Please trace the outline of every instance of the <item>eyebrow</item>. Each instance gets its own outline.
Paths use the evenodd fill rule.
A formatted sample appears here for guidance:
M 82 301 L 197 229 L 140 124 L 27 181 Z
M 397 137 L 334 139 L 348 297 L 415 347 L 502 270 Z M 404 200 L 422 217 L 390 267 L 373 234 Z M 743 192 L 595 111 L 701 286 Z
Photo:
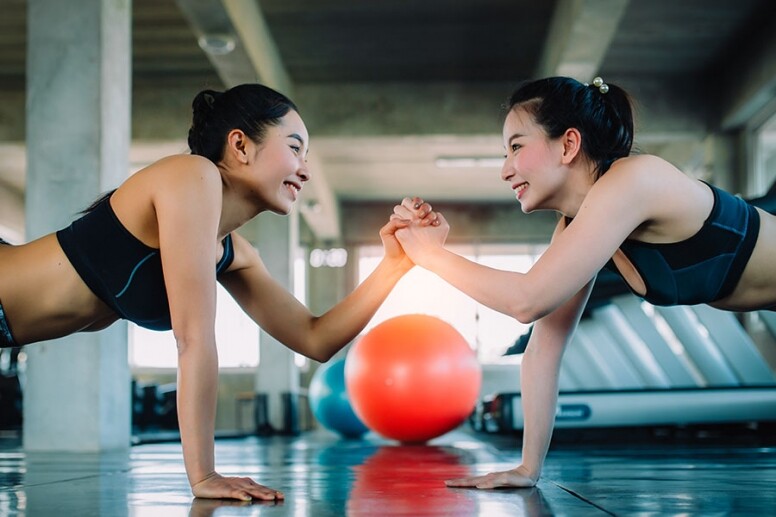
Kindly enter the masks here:
M 520 133 L 514 133 L 514 134 L 510 136 L 507 142 L 507 145 L 510 145 L 512 141 L 513 140 L 521 137 L 526 136 Z
M 288 135 L 289 138 L 297 139 L 302 146 L 303 147 L 305 147 L 306 153 L 305 151 L 305 156 L 309 153 L 309 149 L 306 145 L 304 140 L 300 135 L 296 133 L 293 133 Z
M 526 136 L 522 133 L 516 133 L 509 137 L 509 140 L 507 140 L 507 145 L 504 146 L 505 148 L 509 146 L 515 138 L 519 138 L 522 136 Z

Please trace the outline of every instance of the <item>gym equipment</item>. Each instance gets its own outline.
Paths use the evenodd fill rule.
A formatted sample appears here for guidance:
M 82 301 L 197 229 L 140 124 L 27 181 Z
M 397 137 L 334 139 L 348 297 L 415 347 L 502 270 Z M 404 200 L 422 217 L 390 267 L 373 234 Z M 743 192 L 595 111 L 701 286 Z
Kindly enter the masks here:
M 412 314 L 392 318 L 376 326 L 355 344 L 348 354 L 345 367 L 346 384 L 355 412 L 368 427 L 382 436 L 404 442 L 424 442 L 452 430 L 466 420 L 474 408 L 479 392 L 482 374 L 475 354 L 461 334 L 452 326 L 438 318 L 426 315 Z
M 556 410 L 556 428 L 580 428 L 768 422 L 776 421 L 776 376 L 734 314 L 702 305 L 687 307 L 655 307 L 630 294 L 616 296 L 592 309 L 582 321 L 564 356 L 560 380 L 561 389 Z M 470 421 L 474 429 L 489 432 L 506 432 L 523 429 L 523 415 L 520 399 L 519 371 L 509 382 L 482 399 Z
M 131 391 L 132 395 L 132 426 L 134 432 L 144 432 L 166 430 L 177 431 L 179 427 L 177 415 L 177 387 L 175 383 L 169 383 L 161 385 L 153 383 L 140 383 L 132 379 Z
M 344 371 L 345 367 L 345 358 L 322 364 L 315 372 L 311 380 L 308 394 L 311 411 L 320 424 L 324 427 L 337 433 L 346 438 L 359 438 L 369 430 L 353 411 L 346 388 Z

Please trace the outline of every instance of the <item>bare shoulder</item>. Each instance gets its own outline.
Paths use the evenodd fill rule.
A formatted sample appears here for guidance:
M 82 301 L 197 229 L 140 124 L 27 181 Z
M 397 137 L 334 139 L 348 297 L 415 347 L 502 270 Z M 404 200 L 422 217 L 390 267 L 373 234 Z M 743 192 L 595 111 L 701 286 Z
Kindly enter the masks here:
M 217 170 L 216 165 L 210 160 L 201 156 L 189 154 L 177 154 L 164 157 L 154 163 L 157 165 L 178 168 L 183 168 L 191 170 Z
M 206 220 L 218 221 L 218 213 L 221 209 L 222 197 L 222 184 L 219 170 L 212 162 L 202 157 L 189 155 L 174 155 L 160 159 L 130 176 L 113 194 L 110 202 L 114 212 L 124 227 L 137 238 L 149 246 L 155 248 L 160 248 L 159 226 L 163 218 L 166 222 L 173 215 L 172 223 L 180 230 L 188 226 L 201 224 Z
M 578 218 L 585 218 L 587 214 L 593 214 L 594 224 L 620 225 L 628 236 L 636 229 L 657 219 L 664 219 L 667 213 L 672 212 L 674 205 L 681 204 L 682 191 L 688 187 L 688 177 L 666 160 L 652 155 L 637 155 L 616 160 L 607 172 L 594 183 L 587 194 L 578 214 Z
M 685 182 L 687 177 L 671 163 L 657 156 L 646 155 L 636 155 L 616 160 L 611 167 L 596 183 L 596 190 L 604 191 L 619 196 L 636 196 L 642 199 L 649 196 L 663 194 L 668 191 L 676 191 L 678 182 Z
M 672 164 L 663 158 L 653 155 L 645 154 L 643 155 L 635 155 L 619 159 L 614 162 L 609 170 L 603 177 L 618 177 L 626 176 L 635 181 L 653 180 L 657 177 L 661 177 L 667 174 L 682 173 Z
M 216 207 L 219 211 L 222 194 L 222 182 L 220 173 L 215 164 L 203 157 L 188 155 L 174 155 L 163 158 L 139 171 L 124 184 L 126 186 L 144 193 L 158 209 L 160 204 L 169 205 L 177 205 L 181 208 L 188 204 L 204 203 Z
M 631 170 L 659 170 L 665 168 L 675 168 L 670 162 L 658 156 L 647 154 L 641 154 L 637 155 L 633 155 L 616 160 L 612 165 L 611 170 L 615 170 L 625 168 Z
M 186 191 L 192 193 L 203 190 L 211 190 L 220 192 L 221 184 L 221 175 L 215 164 L 205 158 L 191 155 L 173 155 L 161 159 L 141 169 L 128 178 L 117 190 L 112 199 L 114 207 L 126 200 L 131 205 L 137 206 L 148 200 L 158 200 L 168 193 L 179 196 L 186 195 Z
M 194 155 L 173 155 L 160 159 L 137 173 L 138 175 L 147 176 L 153 175 L 155 181 L 166 183 L 165 182 L 175 183 L 180 182 L 186 183 L 200 180 L 204 180 L 208 182 L 220 181 L 220 173 L 215 164 L 206 158 Z
M 649 242 L 673 242 L 682 240 L 696 233 L 710 211 L 713 203 L 713 195 L 707 187 L 695 178 L 684 173 L 671 163 L 659 157 L 651 155 L 640 155 L 617 160 L 609 171 L 598 181 L 606 192 L 598 200 L 607 199 L 624 209 L 637 213 L 642 220 L 631 237 Z

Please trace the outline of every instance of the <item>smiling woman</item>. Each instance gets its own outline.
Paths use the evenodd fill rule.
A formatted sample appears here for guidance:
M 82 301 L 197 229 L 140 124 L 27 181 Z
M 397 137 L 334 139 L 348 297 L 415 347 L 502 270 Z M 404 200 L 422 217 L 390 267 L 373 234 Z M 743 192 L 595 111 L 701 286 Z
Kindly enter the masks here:
M 521 364 L 521 400 L 524 412 L 523 463 L 512 470 L 451 481 L 449 485 L 488 488 L 503 486 L 533 487 L 539 479 L 555 422 L 561 359 L 575 331 L 600 269 L 607 268 L 620 275 L 634 293 L 655 305 L 707 305 L 730 311 L 772 310 L 776 305 L 776 217 L 744 200 L 685 174 L 659 156 L 631 156 L 634 128 L 631 99 L 623 89 L 598 77 L 589 85 L 568 77 L 551 77 L 523 83 L 510 97 L 501 135 L 506 154 L 501 174 L 525 213 L 548 209 L 560 215 L 550 245 L 526 273 L 482 266 L 443 247 L 449 228 L 442 215 L 434 227 L 413 224 L 396 232 L 397 238 L 410 258 L 482 304 L 527 324 L 534 324 Z M 410 200 L 395 207 L 394 219 L 410 221 L 417 217 Z
M 369 277 L 340 303 L 321 316 L 315 316 L 271 276 L 254 247 L 235 231 L 262 211 L 289 214 L 304 184 L 312 178 L 305 159 L 310 145 L 307 129 L 294 104 L 285 96 L 260 84 L 246 84 L 221 92 L 209 90 L 199 93 L 192 103 L 193 119 L 188 138 L 191 154 L 168 156 L 134 174 L 116 189 L 101 197 L 68 227 L 18 247 L 0 242 L 0 347 L 25 345 L 82 331 L 99 330 L 122 318 L 151 330 L 172 330 L 177 348 L 178 374 L 178 413 L 185 466 L 194 496 L 211 498 L 278 499 L 284 495 L 246 478 L 227 478 L 216 473 L 214 463 L 214 429 L 218 366 L 215 324 L 218 281 L 252 321 L 295 352 L 319 361 L 326 361 L 361 331 L 399 279 L 414 266 L 393 236 L 403 223 L 391 221 L 380 230 L 385 252 L 383 260 Z M 428 225 L 436 218 L 429 205 L 416 202 Z

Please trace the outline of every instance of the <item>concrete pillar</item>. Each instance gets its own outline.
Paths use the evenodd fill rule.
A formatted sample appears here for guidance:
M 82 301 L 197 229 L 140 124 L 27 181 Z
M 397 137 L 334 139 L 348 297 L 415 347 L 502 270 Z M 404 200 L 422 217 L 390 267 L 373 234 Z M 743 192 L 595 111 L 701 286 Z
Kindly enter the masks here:
M 130 37 L 131 5 L 129 0 L 28 0 L 27 129 L 26 137 L 28 162 L 25 210 L 27 241 L 64 227 L 100 193 L 116 186 L 127 176 L 130 132 Z M 76 335 L 27 347 L 28 365 L 24 399 L 24 447 L 29 450 L 96 451 L 127 448 L 130 442 L 130 378 L 127 360 L 127 331 L 125 323 L 116 323 L 107 331 Z
M 255 384 L 256 394 L 261 397 L 265 397 L 268 422 L 275 431 L 286 432 L 294 432 L 298 416 L 299 370 L 295 363 L 293 352 L 262 329 L 259 336 L 260 352 Z M 273 278 L 286 288 L 289 292 L 293 292 L 293 265 L 294 251 L 298 242 L 298 213 L 294 211 L 288 216 L 280 216 L 270 213 L 260 214 L 245 230 L 245 235 L 258 249 L 263 261 Z
M 329 310 L 347 295 L 349 284 L 347 280 L 348 271 L 347 266 L 354 257 L 348 254 L 348 264 L 342 267 L 333 267 L 325 265 L 318 267 L 311 267 L 308 252 L 307 269 L 307 281 L 308 307 L 313 314 L 320 315 Z M 320 364 L 311 360 L 311 367 L 300 376 L 300 383 L 304 388 L 308 388 L 313 377 Z M 315 242 L 311 251 L 317 247 L 321 249 L 344 248 L 343 244 L 329 242 L 325 243 Z M 348 347 L 344 347 L 331 360 L 346 358 Z
M 308 306 L 313 314 L 320 315 L 327 311 L 346 296 L 348 292 L 348 284 L 346 278 L 346 267 L 333 266 L 324 264 L 319 267 L 311 267 L 308 260 L 307 270 L 308 280 L 307 290 L 309 299 Z M 327 243 L 323 245 L 318 242 L 320 249 L 345 248 L 342 244 Z M 348 261 L 353 260 L 352 256 L 348 254 Z

